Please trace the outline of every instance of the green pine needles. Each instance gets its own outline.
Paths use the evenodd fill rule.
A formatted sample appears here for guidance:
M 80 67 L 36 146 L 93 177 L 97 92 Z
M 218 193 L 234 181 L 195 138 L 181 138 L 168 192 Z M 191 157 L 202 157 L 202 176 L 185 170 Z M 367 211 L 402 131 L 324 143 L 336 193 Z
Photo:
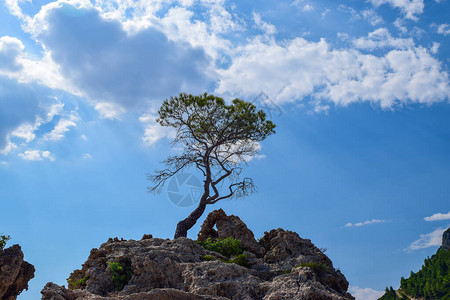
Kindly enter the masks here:
M 383 300 L 410 299 L 405 296 L 406 295 L 410 297 L 431 300 L 437 299 L 444 300 L 450 300 L 450 252 L 443 249 L 439 249 L 436 254 L 429 258 L 425 259 L 424 264 L 421 269 L 417 273 L 411 272 L 410 277 L 406 279 L 402 277 L 400 287 L 397 293 L 391 288 L 386 288 L 385 293 L 379 300 Z
M 450 300 L 450 251 L 439 249 L 436 254 L 429 258 L 425 259 L 422 269 L 415 273 L 413 271 L 408 279 L 402 277 L 401 280 L 400 290 L 408 295 L 413 296 L 414 298 L 437 299 L 445 299 Z
M 0 249 L 3 250 L 5 248 L 6 244 L 10 239 L 10 236 L 0 235 Z

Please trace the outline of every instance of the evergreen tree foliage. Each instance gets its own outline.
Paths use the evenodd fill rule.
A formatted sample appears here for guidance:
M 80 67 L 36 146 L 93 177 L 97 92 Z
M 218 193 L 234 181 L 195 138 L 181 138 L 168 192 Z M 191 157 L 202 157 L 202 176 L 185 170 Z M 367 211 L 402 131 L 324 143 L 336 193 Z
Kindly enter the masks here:
M 417 273 L 411 272 L 410 277 L 406 279 L 402 277 L 399 291 L 411 297 L 432 300 L 436 299 L 445 300 L 450 300 L 450 251 L 440 248 L 437 253 L 430 258 L 425 259 L 424 264 L 421 269 Z M 395 291 L 391 287 L 390 289 L 386 288 L 386 292 L 380 299 L 386 300 L 391 299 L 402 299 L 395 295 Z
M 407 300 L 408 298 L 404 295 L 402 294 L 400 298 L 392 287 L 392 286 L 389 288 L 386 287 L 385 294 L 378 300 L 398 300 L 396 299 L 403 300 Z

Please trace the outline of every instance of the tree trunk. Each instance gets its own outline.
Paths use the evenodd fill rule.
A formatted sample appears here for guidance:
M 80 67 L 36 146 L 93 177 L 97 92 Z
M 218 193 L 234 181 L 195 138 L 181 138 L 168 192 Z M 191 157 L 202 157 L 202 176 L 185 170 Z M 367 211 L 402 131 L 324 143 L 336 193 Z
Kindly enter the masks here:
M 202 215 L 205 210 L 206 206 L 206 202 L 202 199 L 199 204 L 197 208 L 185 219 L 179 222 L 178 222 L 175 233 L 174 238 L 175 239 L 181 237 L 187 237 L 187 233 L 189 229 L 190 229 L 195 225 L 197 221 Z

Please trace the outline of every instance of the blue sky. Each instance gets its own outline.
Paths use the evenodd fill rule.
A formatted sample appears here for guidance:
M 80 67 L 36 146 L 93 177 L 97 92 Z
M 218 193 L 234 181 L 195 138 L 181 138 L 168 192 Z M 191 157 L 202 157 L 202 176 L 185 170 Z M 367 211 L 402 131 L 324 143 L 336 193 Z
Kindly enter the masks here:
M 208 208 L 208 212 L 221 207 L 228 213 L 240 216 L 259 238 L 267 230 L 280 227 L 295 231 L 322 247 L 349 280 L 351 292 L 359 299 L 375 299 L 386 286 L 398 287 L 400 277 L 418 270 L 426 256 L 433 254 L 439 245 L 442 233 L 450 224 L 450 107 L 449 102 L 450 4 L 449 0 L 285 1 L 227 1 L 223 0 L 59 1 L 6 0 L 0 4 L 0 171 L 2 202 L 0 233 L 12 235 L 11 243 L 21 243 L 26 259 L 38 268 L 28 291 L 19 296 L 20 300 L 38 300 L 42 288 L 48 280 L 62 285 L 72 270 L 80 267 L 92 249 L 114 236 L 138 239 L 145 233 L 171 239 L 177 222 L 187 216 L 194 207 L 180 208 L 171 203 L 166 190 L 157 195 L 148 194 L 146 174 L 161 166 L 160 162 L 173 151 L 169 145 L 173 132 L 155 124 L 156 111 L 163 100 L 182 92 L 197 94 L 207 91 L 230 100 L 235 96 L 252 102 L 267 111 L 277 125 L 277 133 L 261 143 L 261 154 L 243 171 L 257 182 L 259 192 L 245 199 L 224 201 Z M 200 228 L 198 223 L 188 234 L 193 239 Z

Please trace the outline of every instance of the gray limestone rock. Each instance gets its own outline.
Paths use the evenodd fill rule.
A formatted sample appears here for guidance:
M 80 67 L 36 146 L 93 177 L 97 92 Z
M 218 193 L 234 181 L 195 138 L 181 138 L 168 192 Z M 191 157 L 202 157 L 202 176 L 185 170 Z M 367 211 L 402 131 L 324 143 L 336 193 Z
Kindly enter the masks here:
M 343 274 L 334 268 L 331 260 L 308 240 L 300 238 L 296 233 L 279 229 L 266 232 L 259 242 L 255 240 L 253 234 L 238 217 L 227 215 L 221 210 L 210 213 L 203 225 L 198 239 L 204 240 L 208 237 L 223 238 L 230 236 L 240 239 L 247 249 L 245 253 L 249 260 L 249 268 L 229 262 L 227 258 L 218 253 L 204 249 L 195 241 L 185 238 L 179 238 L 174 240 L 154 238 L 150 235 L 145 235 L 141 241 L 110 239 L 97 249 L 93 249 L 80 270 L 75 270 L 69 277 L 71 283 L 67 289 L 48 282 L 42 291 L 42 300 L 91 300 L 122 299 L 126 300 L 167 299 L 221 299 L 245 300 L 260 299 L 354 299 L 347 291 L 348 283 Z M 112 278 L 113 274 L 109 266 L 111 262 L 128 262 L 131 274 L 123 283 L 124 288 L 118 292 Z

